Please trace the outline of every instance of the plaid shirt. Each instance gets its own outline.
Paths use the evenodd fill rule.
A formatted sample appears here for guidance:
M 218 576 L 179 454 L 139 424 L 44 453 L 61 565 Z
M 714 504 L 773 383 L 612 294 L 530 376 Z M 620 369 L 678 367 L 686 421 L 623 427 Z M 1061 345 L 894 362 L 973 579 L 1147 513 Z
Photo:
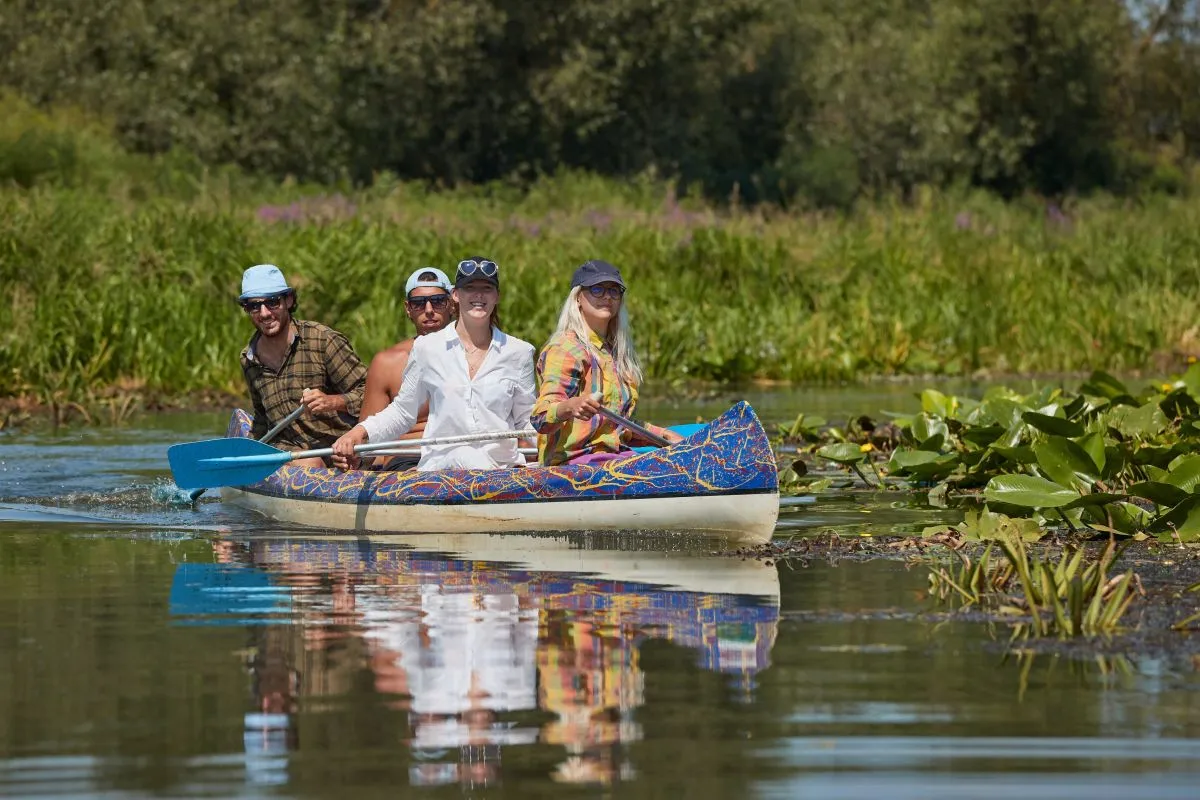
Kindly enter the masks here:
M 590 331 L 589 346 L 581 342 L 573 333 L 568 332 L 551 338 L 541 353 L 537 365 L 540 390 L 531 418 L 532 425 L 539 433 L 539 455 L 542 465 L 558 465 L 583 455 L 607 452 L 615 453 L 631 445 L 650 445 L 598 414 L 588 420 L 558 420 L 557 405 L 564 400 L 584 394 L 601 393 L 603 406 L 631 419 L 638 400 L 638 387 L 619 380 L 611 347 Z M 667 433 L 663 428 L 645 424 L 646 429 L 659 435 Z
M 253 405 L 253 437 L 259 439 L 274 425 L 299 406 L 303 388 L 319 389 L 327 394 L 344 394 L 348 411 L 335 417 L 317 417 L 307 412 L 281 432 L 273 443 L 281 448 L 298 450 L 330 446 L 335 440 L 354 426 L 361 406 L 367 370 L 344 335 L 322 324 L 310 321 L 293 320 L 296 333 L 285 361 L 277 373 L 257 360 L 253 350 L 260 336 L 257 332 L 241 354 L 241 364 Z

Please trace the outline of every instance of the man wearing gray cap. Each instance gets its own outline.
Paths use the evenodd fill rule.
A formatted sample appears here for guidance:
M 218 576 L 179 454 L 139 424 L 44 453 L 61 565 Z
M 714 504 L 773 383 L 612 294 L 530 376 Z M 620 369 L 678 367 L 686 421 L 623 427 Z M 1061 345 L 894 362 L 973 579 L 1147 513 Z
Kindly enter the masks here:
M 326 447 L 355 425 L 361 406 L 367 370 L 344 335 L 320 323 L 293 318 L 297 296 L 277 266 L 262 263 L 245 270 L 238 302 L 257 329 L 240 358 L 254 411 L 252 436 L 257 439 L 302 404 L 306 410 L 296 421 L 279 433 L 274 443 L 285 449 L 299 450 Z M 321 466 L 325 463 L 319 458 L 292 461 L 295 466 Z

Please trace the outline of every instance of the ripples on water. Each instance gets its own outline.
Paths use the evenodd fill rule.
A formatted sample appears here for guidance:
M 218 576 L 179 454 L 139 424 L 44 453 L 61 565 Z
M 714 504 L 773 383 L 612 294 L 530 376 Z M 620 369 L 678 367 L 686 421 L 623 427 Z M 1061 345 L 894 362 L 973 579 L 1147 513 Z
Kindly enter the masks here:
M 162 430 L 111 434 L 111 440 L 40 437 L 4 441 L 0 458 L 0 796 L 404 796 L 415 786 L 467 795 L 559 796 L 574 785 L 611 794 L 695 797 L 1195 797 L 1200 780 L 1200 681 L 1190 657 L 1135 655 L 1093 661 L 1036 655 L 1005 656 L 1002 632 L 963 622 L 928 622 L 924 570 L 892 561 L 764 564 L 676 544 L 670 552 L 645 552 L 628 537 L 337 537 L 274 527 L 206 496 L 194 507 L 179 502 L 165 476 L 165 446 L 188 437 Z M 892 497 L 836 492 L 785 507 L 780 535 L 836 529 L 846 534 L 919 529 L 944 513 Z

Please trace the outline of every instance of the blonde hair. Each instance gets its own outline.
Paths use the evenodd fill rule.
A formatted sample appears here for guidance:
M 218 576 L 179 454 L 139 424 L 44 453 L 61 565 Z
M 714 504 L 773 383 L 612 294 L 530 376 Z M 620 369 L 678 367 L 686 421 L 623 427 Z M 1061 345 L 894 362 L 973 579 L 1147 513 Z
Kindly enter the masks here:
M 643 372 L 633 342 L 624 300 L 622 300 L 617 316 L 609 325 L 609 329 L 603 338 L 612 350 L 618 377 L 626 385 L 639 386 L 643 381 Z M 570 331 L 588 350 L 593 349 L 590 340 L 591 329 L 585 320 L 579 308 L 581 287 L 573 287 L 564 303 L 553 338 L 559 337 Z

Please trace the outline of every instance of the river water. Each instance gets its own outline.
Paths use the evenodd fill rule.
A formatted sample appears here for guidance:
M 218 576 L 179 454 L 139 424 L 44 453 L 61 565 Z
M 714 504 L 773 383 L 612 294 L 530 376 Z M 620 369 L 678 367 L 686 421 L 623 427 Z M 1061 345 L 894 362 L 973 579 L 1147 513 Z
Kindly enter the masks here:
M 223 414 L 144 417 L 126 428 L 0 432 L 0 796 L 439 796 L 617 794 L 623 796 L 920 798 L 1200 796 L 1200 679 L 1190 658 L 1137 655 L 1104 659 L 1005 653 L 1006 632 L 977 623 L 940 620 L 924 596 L 926 568 L 893 560 L 766 563 L 677 545 L 606 539 L 495 537 L 425 539 L 347 536 L 279 526 L 206 497 L 194 508 L 174 504 L 164 453 L 169 444 L 221 434 Z M 882 496 L 832 493 L 783 511 L 779 535 L 913 531 L 946 513 Z M 749 398 L 768 421 L 788 421 L 800 408 L 826 416 L 916 409 L 910 388 L 886 387 L 758 394 Z M 719 396 L 649 403 L 646 417 L 669 424 L 712 415 L 732 399 Z

